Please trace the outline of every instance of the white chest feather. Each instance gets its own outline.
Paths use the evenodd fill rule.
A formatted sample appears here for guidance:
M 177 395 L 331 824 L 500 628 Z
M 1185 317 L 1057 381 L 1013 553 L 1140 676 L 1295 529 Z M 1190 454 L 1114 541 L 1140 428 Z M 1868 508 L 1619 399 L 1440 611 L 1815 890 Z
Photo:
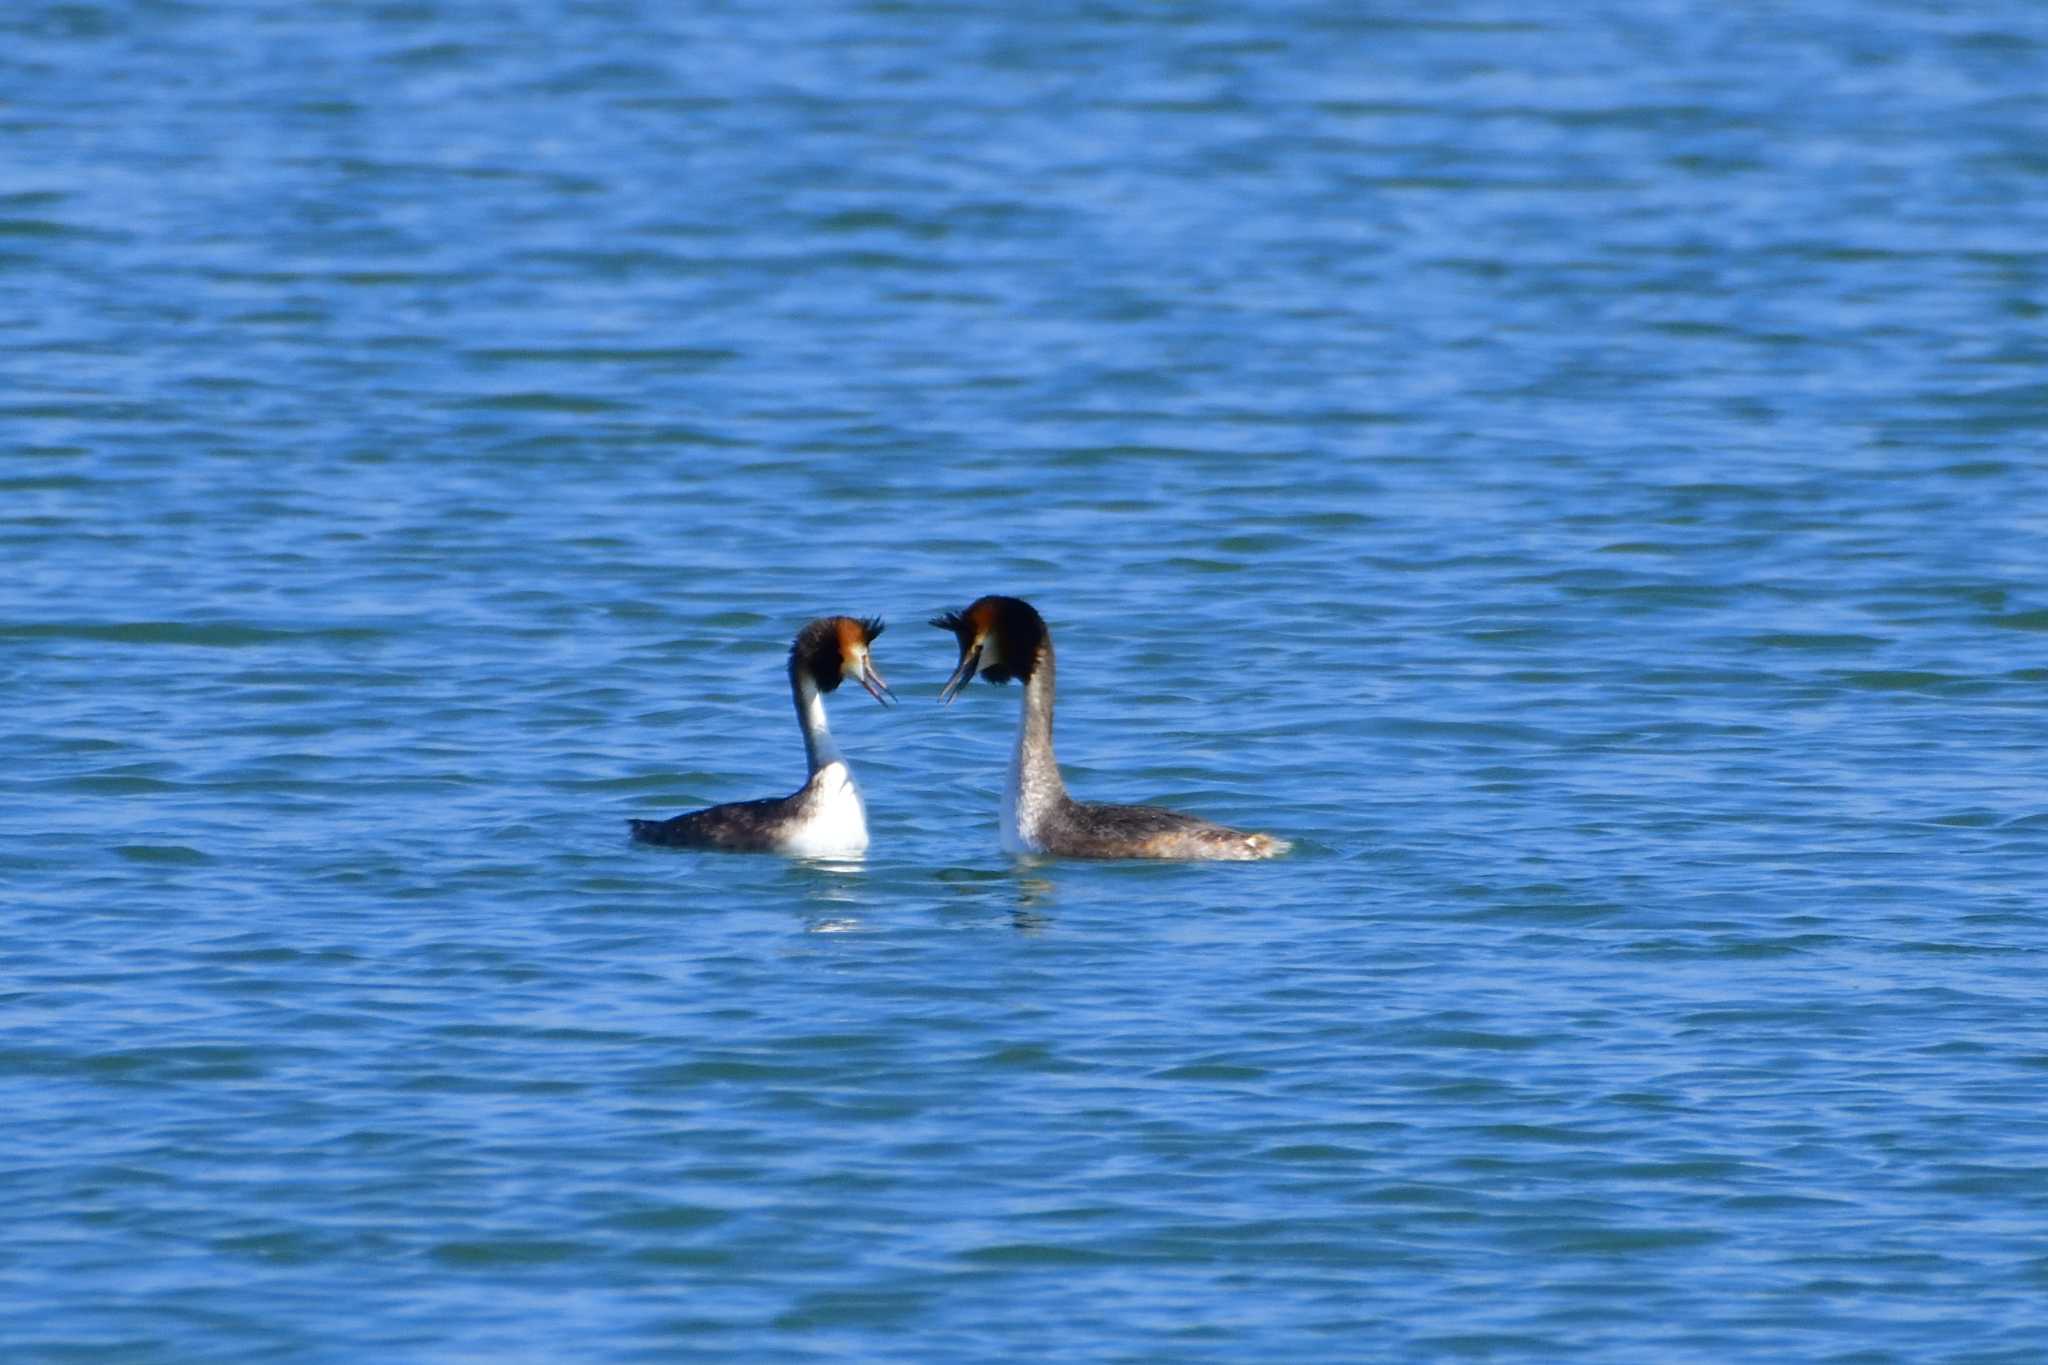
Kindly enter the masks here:
M 822 857 L 864 853 L 869 843 L 864 804 L 847 764 L 835 759 L 819 770 L 807 786 L 806 810 L 803 819 L 791 827 L 779 846 L 782 853 L 800 857 Z

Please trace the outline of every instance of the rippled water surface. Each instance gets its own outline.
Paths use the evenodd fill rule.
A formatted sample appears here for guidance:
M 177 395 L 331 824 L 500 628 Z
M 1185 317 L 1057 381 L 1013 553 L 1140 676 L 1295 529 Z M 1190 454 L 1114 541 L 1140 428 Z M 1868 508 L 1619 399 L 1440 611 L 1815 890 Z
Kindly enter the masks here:
M 2033 4 L 1168 5 L 199 4 L 22 0 L 0 15 L 0 1030 L 0 1336 L 9 1359 L 1323 1359 L 2036 1361 L 2048 1333 L 2048 1029 L 2041 1006 L 2048 821 L 2042 742 L 2048 663 L 2048 12 Z M 923 619 L 989 591 L 1037 601 L 1061 646 L 1061 755 L 1081 796 L 1162 802 L 1295 839 L 1289 859 L 1241 867 L 1011 862 L 994 839 L 1015 688 L 932 704 L 954 651 Z M 869 794 L 875 847 L 855 866 L 634 848 L 623 819 L 790 790 L 802 772 L 780 661 L 796 626 L 834 609 L 887 617 L 877 655 L 906 704 L 836 694 L 832 720 Z

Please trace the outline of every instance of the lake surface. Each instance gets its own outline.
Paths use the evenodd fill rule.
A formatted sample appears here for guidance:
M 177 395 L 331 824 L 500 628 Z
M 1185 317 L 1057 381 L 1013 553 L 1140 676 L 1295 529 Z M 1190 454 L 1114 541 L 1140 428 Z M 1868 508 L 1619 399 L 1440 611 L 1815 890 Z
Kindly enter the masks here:
M 0 1343 L 8 1360 L 2037 1360 L 2048 1335 L 2048 575 L 2048 9 L 2015 3 L 1370 5 L 181 4 L 23 2 L 0 15 L 0 1187 Z M 994 829 L 1018 691 L 981 686 L 935 706 L 955 651 L 924 619 L 989 591 L 1032 598 L 1060 644 L 1060 754 L 1081 797 L 1159 802 L 1296 840 L 1291 858 L 1252 866 L 1012 863 Z M 888 618 L 876 655 L 905 704 L 835 694 L 832 722 L 868 793 L 874 848 L 853 867 L 631 847 L 623 820 L 793 789 L 803 772 L 781 661 L 796 627 L 830 610 Z

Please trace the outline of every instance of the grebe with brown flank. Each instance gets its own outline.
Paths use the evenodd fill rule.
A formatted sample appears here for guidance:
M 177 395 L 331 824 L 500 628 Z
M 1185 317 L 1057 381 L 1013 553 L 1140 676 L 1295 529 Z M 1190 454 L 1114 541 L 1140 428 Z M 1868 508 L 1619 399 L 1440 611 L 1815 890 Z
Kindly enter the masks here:
M 940 701 L 948 704 L 977 672 L 989 682 L 1004 683 L 1014 677 L 1023 683 L 1019 727 L 1004 793 L 1001 835 L 1005 850 L 1015 853 L 1048 853 L 1067 857 L 1205 860 L 1252 860 L 1270 858 L 1289 851 L 1289 842 L 1264 833 L 1246 833 L 1160 807 L 1077 802 L 1068 795 L 1053 752 L 1054 655 L 1048 627 L 1029 603 L 1007 596 L 984 596 L 961 611 L 936 616 L 930 624 L 954 633 L 960 649 L 959 665 L 940 692 Z

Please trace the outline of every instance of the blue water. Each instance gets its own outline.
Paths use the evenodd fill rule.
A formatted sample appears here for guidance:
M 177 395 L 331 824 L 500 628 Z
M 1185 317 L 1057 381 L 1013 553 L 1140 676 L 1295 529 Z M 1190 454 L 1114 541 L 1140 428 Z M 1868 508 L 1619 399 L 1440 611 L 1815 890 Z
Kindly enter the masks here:
M 7 1360 L 1176 1360 L 2037 1361 L 2048 1335 L 2048 788 L 2042 742 L 2048 667 L 2048 11 L 2035 4 L 1136 5 L 196 4 L 20 1 L 0 14 L 0 1199 L 0 1345 Z M 1159 801 L 1297 841 L 1291 858 L 1241 867 L 1011 862 L 994 837 L 1016 689 L 932 704 L 954 649 L 924 618 L 990 591 L 1034 599 L 1061 647 L 1060 753 L 1083 798 Z M 794 628 L 827 610 L 887 617 L 876 655 L 906 704 L 835 695 L 834 727 L 867 791 L 875 846 L 856 868 L 631 847 L 623 820 L 792 789 L 803 766 L 780 666 Z

